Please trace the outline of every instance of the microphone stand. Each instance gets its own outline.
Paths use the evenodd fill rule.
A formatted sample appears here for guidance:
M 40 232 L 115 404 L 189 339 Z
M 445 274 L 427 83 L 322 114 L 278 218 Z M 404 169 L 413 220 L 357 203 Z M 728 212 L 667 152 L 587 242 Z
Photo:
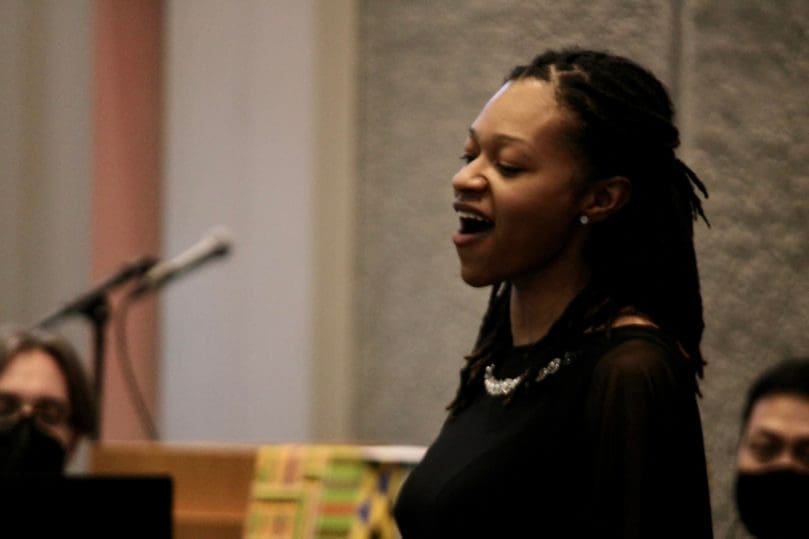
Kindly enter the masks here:
M 110 314 L 110 304 L 106 293 L 98 293 L 86 305 L 84 310 L 77 312 L 88 320 L 91 324 L 93 336 L 93 353 L 94 393 L 96 404 L 95 424 L 89 438 L 95 442 L 100 439 L 101 420 L 104 371 L 105 345 L 105 330 Z
M 84 293 L 46 317 L 36 324 L 37 327 L 47 328 L 52 326 L 72 315 L 78 315 L 88 320 L 91 324 L 93 335 L 94 398 L 97 404 L 95 422 L 90 438 L 95 441 L 99 439 L 100 435 L 105 349 L 105 330 L 110 314 L 110 305 L 107 292 L 134 278 L 142 276 L 157 263 L 157 259 L 150 257 L 144 257 L 133 262 L 125 264 L 120 270 L 89 291 Z

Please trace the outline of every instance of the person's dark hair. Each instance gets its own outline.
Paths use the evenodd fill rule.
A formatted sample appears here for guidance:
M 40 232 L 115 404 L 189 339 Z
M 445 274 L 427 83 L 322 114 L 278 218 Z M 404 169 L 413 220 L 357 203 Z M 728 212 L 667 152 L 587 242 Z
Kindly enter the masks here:
M 757 378 L 749 389 L 742 415 L 742 424 L 743 428 L 747 423 L 753 408 L 759 399 L 775 394 L 789 394 L 801 396 L 809 399 L 809 357 L 787 359 L 766 370 Z
M 631 182 L 631 198 L 623 208 L 602 222 L 593 224 L 585 254 L 593 269 L 590 285 L 563 317 L 565 327 L 553 327 L 550 332 L 562 339 L 589 329 L 609 328 L 616 319 L 625 314 L 644 314 L 674 339 L 697 376 L 702 377 L 704 361 L 699 347 L 703 330 L 702 304 L 693 238 L 693 223 L 699 216 L 707 223 L 697 191 L 707 198 L 707 190 L 694 172 L 675 156 L 675 150 L 679 145 L 679 132 L 673 122 L 674 110 L 666 89 L 650 72 L 628 59 L 603 52 L 572 48 L 540 54 L 529 64 L 515 67 L 505 81 L 533 78 L 553 83 L 558 104 L 573 116 L 570 140 L 582 161 L 581 180 L 586 183 L 620 175 Z M 474 349 L 461 372 L 461 386 L 449 409 L 455 411 L 463 407 L 494 353 L 510 340 L 508 321 L 509 283 L 498 283 L 493 288 Z M 533 379 L 530 371 L 524 379 Z
M 66 380 L 70 402 L 71 412 L 68 423 L 78 435 L 87 435 L 93 432 L 95 425 L 96 409 L 90 386 L 77 353 L 73 347 L 67 340 L 60 336 L 40 328 L 31 328 L 5 327 L 0 330 L 0 373 L 3 373 L 13 358 L 24 351 L 41 350 L 49 354 L 55 361 Z

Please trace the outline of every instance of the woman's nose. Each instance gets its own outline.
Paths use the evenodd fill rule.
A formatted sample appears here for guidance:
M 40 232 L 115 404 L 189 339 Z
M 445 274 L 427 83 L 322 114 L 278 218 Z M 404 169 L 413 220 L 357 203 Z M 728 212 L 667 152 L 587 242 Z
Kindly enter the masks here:
M 486 178 L 475 168 L 473 162 L 462 167 L 455 175 L 452 180 L 452 184 L 453 188 L 456 193 L 471 192 L 477 192 L 484 191 L 488 185 Z

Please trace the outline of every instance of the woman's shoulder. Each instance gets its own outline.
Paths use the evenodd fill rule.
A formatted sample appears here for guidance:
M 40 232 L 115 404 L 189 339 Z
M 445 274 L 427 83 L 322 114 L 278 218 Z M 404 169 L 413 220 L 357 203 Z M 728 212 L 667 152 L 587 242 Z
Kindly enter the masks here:
M 686 361 L 675 342 L 658 326 L 643 319 L 636 320 L 628 319 L 601 332 L 595 346 L 594 353 L 596 360 L 594 371 L 596 379 L 608 379 L 613 381 L 617 379 L 630 380 L 647 383 L 657 380 L 669 380 L 683 372 L 686 366 Z

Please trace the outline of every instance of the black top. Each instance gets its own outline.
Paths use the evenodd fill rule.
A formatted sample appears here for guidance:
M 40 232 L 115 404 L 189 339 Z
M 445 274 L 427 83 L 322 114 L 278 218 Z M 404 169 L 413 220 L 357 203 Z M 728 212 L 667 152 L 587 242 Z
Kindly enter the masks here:
M 628 326 L 586 335 L 577 350 L 551 350 L 550 346 L 512 347 L 494 373 L 498 379 L 520 375 L 532 361 L 547 362 L 568 352 L 573 360 L 539 382 L 517 389 L 510 403 L 487 394 L 482 383 L 471 404 L 447 420 L 434 443 L 403 485 L 394 512 L 403 538 L 528 537 L 712 538 L 709 496 L 703 444 L 694 377 L 683 358 L 656 328 Z

